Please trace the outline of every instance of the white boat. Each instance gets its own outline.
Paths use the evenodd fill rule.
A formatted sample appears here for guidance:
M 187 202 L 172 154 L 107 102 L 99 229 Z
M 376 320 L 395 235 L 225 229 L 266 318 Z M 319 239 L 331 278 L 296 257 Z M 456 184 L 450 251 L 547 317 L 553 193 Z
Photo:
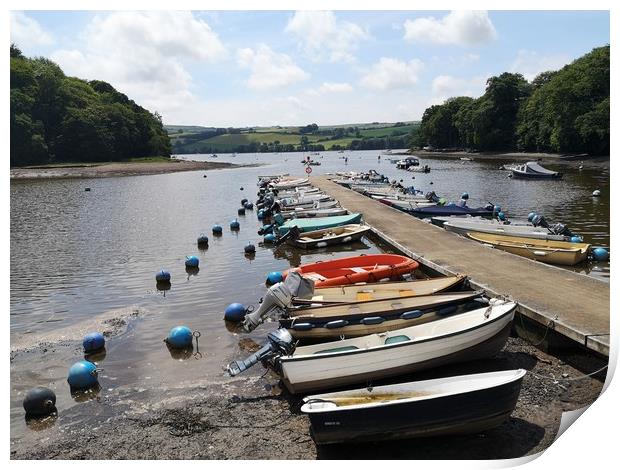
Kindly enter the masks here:
M 285 179 L 275 182 L 269 183 L 269 185 L 275 189 L 281 190 L 282 189 L 287 189 L 294 188 L 302 186 L 310 186 L 310 183 L 307 178 L 299 178 L 295 179 Z
M 512 177 L 530 179 L 559 179 L 562 177 L 562 173 L 557 172 L 546 169 L 536 162 L 533 161 L 510 168 Z
M 338 387 L 390 377 L 443 365 L 493 356 L 501 349 L 507 340 L 516 307 L 516 303 L 492 298 L 489 306 L 415 326 L 383 333 L 295 348 L 292 336 L 285 329 L 270 333 L 269 344 L 244 361 L 234 361 L 227 366 L 230 375 L 236 375 L 259 361 L 269 365 L 278 373 L 287 389 L 292 393 L 297 393 Z
M 441 378 L 308 396 L 303 399 L 302 412 L 307 414 L 310 420 L 313 439 L 317 445 L 352 441 L 356 442 L 415 438 L 432 436 L 477 433 L 498 426 L 508 419 L 515 408 L 520 392 L 522 380 L 526 373 L 525 369 L 518 369 Z
M 541 227 L 536 227 L 530 224 L 528 225 L 506 224 L 494 219 L 482 219 L 470 218 L 472 219 L 454 220 L 443 222 L 443 227 L 448 231 L 460 234 L 466 236 L 468 232 L 474 232 L 498 235 L 507 235 L 544 240 L 567 241 L 571 237 L 552 233 L 547 228 Z
M 297 208 L 293 211 L 285 212 L 281 214 L 286 218 L 299 218 L 320 217 L 324 217 L 339 216 L 348 214 L 348 211 L 346 209 L 339 207 L 335 207 L 331 208 Z
M 402 210 L 416 209 L 422 207 L 436 206 L 436 203 L 427 200 L 411 199 L 397 199 L 385 197 L 385 198 L 376 197 L 372 196 L 382 203 L 395 208 Z

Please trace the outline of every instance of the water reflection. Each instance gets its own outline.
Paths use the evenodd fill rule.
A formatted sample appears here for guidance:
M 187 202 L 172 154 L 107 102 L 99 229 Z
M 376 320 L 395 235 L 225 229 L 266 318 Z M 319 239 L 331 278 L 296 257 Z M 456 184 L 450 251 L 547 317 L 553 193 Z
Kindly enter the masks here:
M 45 417 L 40 418 L 26 417 L 25 422 L 28 428 L 33 431 L 42 431 L 48 429 L 52 427 L 56 424 L 58 417 L 58 412 L 55 407 L 51 414 Z
M 88 389 L 84 390 L 71 390 L 71 396 L 76 403 L 82 403 L 90 401 L 95 401 L 99 402 L 101 399 L 100 395 L 101 387 L 98 382 Z

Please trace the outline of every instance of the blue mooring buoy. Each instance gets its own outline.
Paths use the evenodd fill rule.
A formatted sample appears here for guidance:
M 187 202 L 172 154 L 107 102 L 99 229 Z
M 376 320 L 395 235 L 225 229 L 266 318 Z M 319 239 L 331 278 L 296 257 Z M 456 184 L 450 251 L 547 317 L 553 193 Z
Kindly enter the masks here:
M 245 205 L 248 201 L 248 199 L 244 198 L 241 201 L 241 206 L 245 206 Z
M 233 303 L 226 307 L 224 314 L 224 320 L 234 322 L 239 322 L 243 320 L 247 312 L 247 308 L 243 304 L 239 303 Z
M 469 199 L 469 194 L 466 192 L 464 192 L 463 194 L 462 192 L 461 199 L 465 199 L 465 200 Z
M 242 207 L 238 209 L 238 215 L 245 215 L 245 209 L 246 208 Z
M 264 236 L 264 243 L 270 244 L 275 243 L 276 239 L 276 237 L 273 233 L 269 233 Z
M 185 266 L 188 267 L 195 268 L 199 266 L 199 258 L 196 256 L 192 256 L 187 256 L 185 260 Z
M 581 243 L 583 240 L 582 236 L 574 235 L 572 236 L 571 236 L 569 241 L 572 243 Z
M 267 283 L 268 285 L 272 285 L 283 281 L 283 276 L 281 272 L 273 271 L 274 272 L 270 272 L 267 276 Z
M 104 348 L 105 344 L 105 339 L 102 333 L 97 332 L 93 332 L 86 335 L 83 339 L 83 347 L 85 353 L 92 353 L 97 352 Z
M 529 222 L 533 222 L 532 221 L 537 214 L 534 212 L 530 212 L 528 215 L 527 219 Z
M 235 219 L 234 220 L 230 222 L 230 229 L 233 230 L 239 230 L 240 226 L 239 220 Z
M 71 388 L 76 390 L 80 390 L 89 388 L 96 384 L 98 380 L 98 375 L 96 366 L 91 362 L 84 360 L 77 362 L 70 367 L 68 374 L 68 378 L 67 380 Z
M 594 248 L 592 251 L 592 255 L 594 259 L 594 260 L 602 262 L 607 261 L 609 258 L 609 253 L 605 248 L 597 247 L 599 248 Z
M 165 341 L 169 346 L 175 349 L 181 349 L 186 348 L 192 345 L 193 337 L 192 331 L 188 327 L 184 326 L 178 326 L 171 329 Z
M 246 202 L 244 205 L 245 209 L 250 210 L 252 210 L 254 205 L 253 204 L 252 202 Z
M 247 242 L 249 243 L 244 247 L 244 252 L 247 254 L 251 253 L 255 253 L 255 247 L 251 242 Z
M 165 283 L 170 282 L 171 278 L 171 273 L 162 269 L 161 271 L 156 274 L 155 279 L 156 277 L 156 282 L 160 282 Z
M 23 402 L 23 406 L 26 412 L 26 418 L 35 417 L 42 417 L 47 416 L 56 411 L 55 405 L 56 401 L 55 393 L 50 388 L 40 387 L 35 387 L 28 391 L 25 396 Z
M 264 212 L 261 208 L 257 213 L 257 217 L 260 221 L 261 220 L 264 218 Z
M 493 208 L 493 212 L 496 213 L 498 213 L 502 211 L 502 210 L 501 206 L 497 205 L 496 204 Z
M 500 211 L 497 215 L 497 216 L 500 221 L 504 221 L 506 218 L 505 214 L 503 213 L 505 212 Z
M 209 241 L 208 236 L 204 235 L 206 234 L 201 234 L 197 239 L 197 244 L 200 245 L 208 245 Z
M 215 234 L 220 234 L 222 233 L 222 229 L 221 225 L 217 224 L 212 227 L 212 232 Z

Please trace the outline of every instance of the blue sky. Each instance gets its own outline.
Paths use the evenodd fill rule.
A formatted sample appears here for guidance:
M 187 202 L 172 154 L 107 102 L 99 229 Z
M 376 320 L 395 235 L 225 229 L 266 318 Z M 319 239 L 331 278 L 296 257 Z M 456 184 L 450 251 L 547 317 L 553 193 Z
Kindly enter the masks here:
M 220 126 L 328 124 L 379 121 L 418 120 L 427 106 L 457 95 L 480 96 L 487 78 L 505 71 L 522 73 L 529 80 L 542 71 L 557 69 L 596 47 L 610 43 L 608 11 L 314 11 L 306 12 L 284 11 L 188 12 L 176 11 L 116 12 L 26 11 L 11 14 L 11 39 L 29 56 L 42 55 L 54 59 L 67 74 L 82 78 L 106 80 L 138 103 L 163 115 L 164 123 Z

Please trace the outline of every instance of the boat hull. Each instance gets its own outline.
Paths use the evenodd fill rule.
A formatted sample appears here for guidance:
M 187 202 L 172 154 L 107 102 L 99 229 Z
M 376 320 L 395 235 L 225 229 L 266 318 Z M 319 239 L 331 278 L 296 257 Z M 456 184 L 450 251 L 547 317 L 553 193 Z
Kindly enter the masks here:
M 472 208 L 456 206 L 442 206 L 436 205 L 434 206 L 417 208 L 415 209 L 408 209 L 405 211 L 417 217 L 447 216 L 450 215 L 461 215 L 484 216 L 493 217 L 493 211 L 485 208 Z
M 550 234 L 548 230 L 531 226 L 506 225 L 487 223 L 473 223 L 452 221 L 454 222 L 444 222 L 443 227 L 448 231 L 462 235 L 467 236 L 467 233 L 473 231 L 483 233 L 498 235 L 512 235 L 525 238 L 544 240 L 565 241 L 567 236 Z
M 280 235 L 286 235 L 292 226 L 297 226 L 301 232 L 314 231 L 343 225 L 358 224 L 361 220 L 363 214 L 356 213 L 343 216 L 325 217 L 316 218 L 294 219 L 288 221 L 278 228 Z
M 341 244 L 350 243 L 360 240 L 371 228 L 363 225 L 355 229 L 347 230 L 348 225 L 329 229 L 310 232 L 305 232 L 301 238 L 287 240 L 287 243 L 293 246 L 304 249 L 314 249 Z M 327 236 L 327 232 L 331 230 L 341 231 L 343 233 L 332 236 Z
M 498 383 L 481 389 L 418 400 L 396 400 L 375 406 L 348 407 L 343 409 L 333 409 L 317 412 L 306 412 L 309 417 L 311 426 L 311 434 L 316 444 L 321 445 L 353 441 L 357 442 L 366 441 L 388 440 L 477 433 L 500 425 L 509 418 L 516 406 L 521 388 L 523 373 L 519 373 L 510 382 Z M 489 374 L 476 374 L 462 379 L 473 378 Z M 458 376 L 454 387 L 458 389 Z M 329 401 L 329 396 L 323 398 L 317 397 Z

